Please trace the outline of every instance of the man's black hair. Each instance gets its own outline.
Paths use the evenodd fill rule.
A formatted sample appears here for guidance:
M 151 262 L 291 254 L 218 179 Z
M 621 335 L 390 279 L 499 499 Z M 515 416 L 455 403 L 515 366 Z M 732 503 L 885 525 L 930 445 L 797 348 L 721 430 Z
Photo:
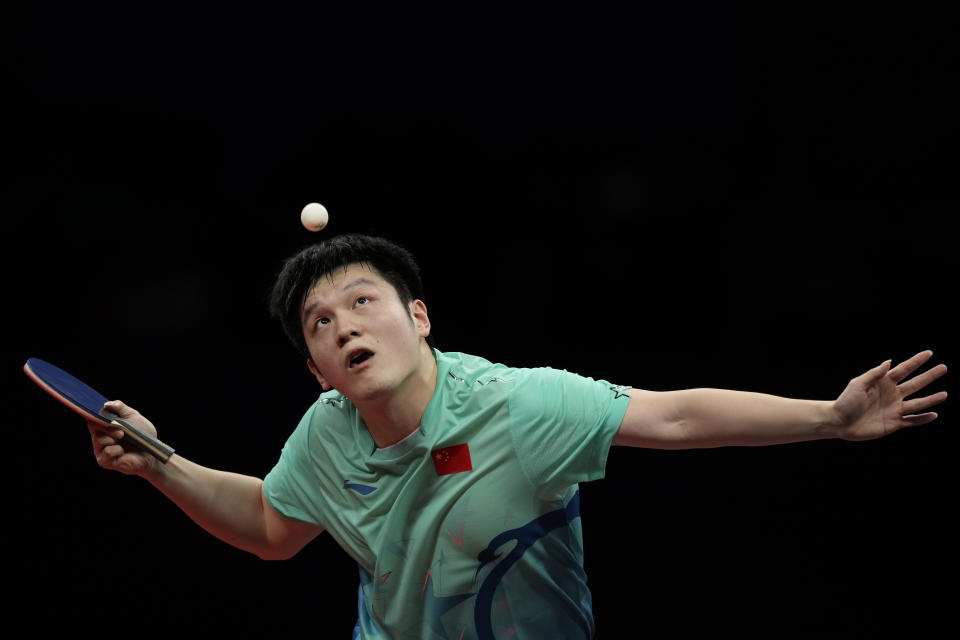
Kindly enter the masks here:
M 389 240 L 383 238 L 358 234 L 345 234 L 333 237 L 305 248 L 287 260 L 276 279 L 271 295 L 270 306 L 271 315 L 279 319 L 288 337 L 302 354 L 309 357 L 309 352 L 303 334 L 301 320 L 302 307 L 307 294 L 321 277 L 331 277 L 335 269 L 345 269 L 348 265 L 358 263 L 371 267 L 393 286 L 404 306 L 417 299 L 423 300 L 423 289 L 419 268 L 414 257 L 408 250 Z M 428 335 L 427 342 L 432 346 L 432 340 Z

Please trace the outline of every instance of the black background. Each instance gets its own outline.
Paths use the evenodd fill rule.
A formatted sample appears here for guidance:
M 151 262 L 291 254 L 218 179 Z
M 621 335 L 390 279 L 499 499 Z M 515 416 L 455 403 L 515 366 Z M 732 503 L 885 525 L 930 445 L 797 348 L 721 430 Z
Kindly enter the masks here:
M 892 13 L 682 3 L 659 9 L 498 11 L 482 5 L 432 11 L 200 9 L 194 6 L 6 3 L 3 10 L 5 336 L 6 456 L 7 622 L 39 630 L 237 635 L 308 629 L 320 637 L 347 637 L 355 619 L 355 568 L 325 535 L 290 562 L 266 563 L 212 539 L 142 480 L 104 472 L 94 462 L 83 422 L 39 391 L 20 371 L 29 356 L 51 361 L 143 411 L 179 453 L 208 466 L 262 477 L 318 388 L 267 312 L 266 297 L 281 260 L 318 237 L 300 227 L 299 210 L 310 200 L 325 203 L 332 215 L 325 235 L 358 231 L 390 236 L 419 255 L 437 344 L 518 366 L 548 365 L 655 391 L 709 385 L 828 400 L 865 369 L 930 347 L 938 361 L 954 362 L 958 106 L 950 91 L 958 72 L 954 38 L 946 17 L 919 9 Z M 956 567 L 954 420 L 948 400 L 935 424 L 866 443 L 827 441 L 766 448 L 666 452 L 614 449 L 605 479 L 582 487 L 586 550 L 600 638 L 713 632 L 852 638 L 898 627 L 930 628 L 947 619 Z

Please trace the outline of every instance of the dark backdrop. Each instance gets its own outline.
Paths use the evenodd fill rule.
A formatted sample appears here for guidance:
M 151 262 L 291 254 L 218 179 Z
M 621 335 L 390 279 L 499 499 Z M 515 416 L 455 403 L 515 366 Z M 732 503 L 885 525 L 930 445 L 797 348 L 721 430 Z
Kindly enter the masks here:
M 355 619 L 355 567 L 323 536 L 292 561 L 268 564 L 210 538 L 143 481 L 104 472 L 94 464 L 83 422 L 44 395 L 20 371 L 29 356 L 50 360 L 142 410 L 180 453 L 202 464 L 262 477 L 318 388 L 267 312 L 265 297 L 282 259 L 320 236 L 357 231 L 388 235 L 419 254 L 425 274 L 426 296 L 439 346 L 515 365 L 548 365 L 655 391 L 708 385 L 819 399 L 833 399 L 851 377 L 885 360 L 933 348 L 939 361 L 955 362 L 955 242 L 957 123 L 955 41 L 942 16 L 917 10 L 896 14 L 689 5 L 657 10 L 496 12 L 484 6 L 434 12 L 211 10 L 172 6 L 6 5 L 3 11 L 5 336 L 6 456 L 7 618 L 40 629 L 234 634 L 318 628 L 318 637 L 346 637 Z M 769 448 L 667 452 L 614 449 L 605 479 L 583 487 L 585 536 L 600 637 L 636 637 L 657 630 L 850 637 L 902 625 L 925 628 L 945 619 L 955 565 L 954 418 L 948 401 L 936 424 L 869 443 L 819 442 Z M 328 206 L 332 221 L 318 237 L 302 229 L 298 211 L 312 200 Z

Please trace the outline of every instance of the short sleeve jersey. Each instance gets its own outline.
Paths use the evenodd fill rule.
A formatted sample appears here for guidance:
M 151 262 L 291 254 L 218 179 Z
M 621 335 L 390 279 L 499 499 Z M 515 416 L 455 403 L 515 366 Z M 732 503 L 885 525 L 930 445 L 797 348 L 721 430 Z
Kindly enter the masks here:
M 560 370 L 508 368 L 468 354 L 434 352 L 438 365 L 437 387 L 416 431 L 396 445 L 378 450 L 354 405 L 337 391 L 324 392 L 306 413 L 283 448 L 280 458 L 263 483 L 269 503 L 284 517 L 322 525 L 360 566 L 359 615 L 353 637 L 369 639 L 402 638 L 487 639 L 509 637 L 590 638 L 594 632 L 591 600 L 583 565 L 578 483 L 603 477 L 608 451 L 630 400 L 623 387 Z

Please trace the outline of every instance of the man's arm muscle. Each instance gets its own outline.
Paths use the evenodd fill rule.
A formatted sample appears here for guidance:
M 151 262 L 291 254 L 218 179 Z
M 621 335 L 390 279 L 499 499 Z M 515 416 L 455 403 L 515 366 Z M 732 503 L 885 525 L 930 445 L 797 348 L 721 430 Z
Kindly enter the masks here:
M 148 481 L 176 504 L 193 520 L 204 529 L 221 540 L 264 559 L 285 559 L 294 555 L 324 529 L 318 525 L 291 520 L 280 516 L 269 504 L 262 490 L 262 480 L 255 477 L 206 468 L 174 454 L 165 466 L 155 465 L 152 473 L 145 474 Z
M 795 442 L 839 436 L 832 402 L 793 399 L 758 393 L 706 388 L 661 392 L 633 389 L 629 391 L 631 399 L 620 428 L 613 441 L 613 445 L 666 449 L 703 448 L 725 446 L 758 446 Z

